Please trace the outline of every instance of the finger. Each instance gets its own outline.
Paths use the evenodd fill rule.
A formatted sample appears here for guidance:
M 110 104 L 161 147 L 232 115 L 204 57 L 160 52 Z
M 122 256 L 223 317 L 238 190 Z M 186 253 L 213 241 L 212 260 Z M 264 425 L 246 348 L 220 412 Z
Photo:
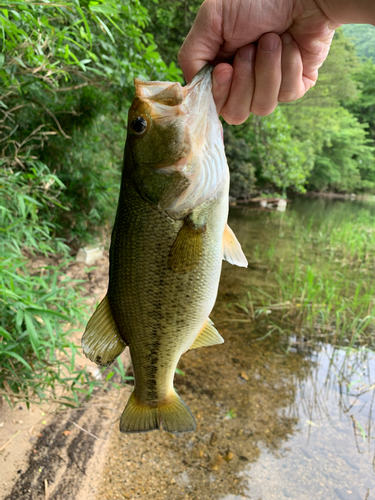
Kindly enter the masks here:
M 188 83 L 202 67 L 209 62 L 214 60 L 224 42 L 222 31 L 222 12 L 218 7 L 216 10 L 216 2 L 205 1 L 202 5 L 198 12 L 196 19 L 179 52 L 178 57 L 178 62 Z
M 306 28 L 306 24 L 300 23 L 295 23 L 288 31 L 292 35 L 293 39 L 298 45 L 301 55 L 303 67 L 303 75 L 302 80 L 306 91 L 314 85 L 315 85 L 318 75 L 318 71 L 327 57 L 332 40 L 335 31 L 334 26 L 327 26 L 324 24 L 324 30 L 320 25 L 315 26 L 314 32 L 310 31 Z
M 230 92 L 232 79 L 233 75 L 233 68 L 230 64 L 222 63 L 215 66 L 213 71 L 212 82 L 212 90 L 218 114 L 220 115 L 221 111 L 227 100 Z
M 278 100 L 281 102 L 288 102 L 296 100 L 303 96 L 306 91 L 304 82 L 303 81 L 303 67 L 301 55 L 298 46 L 289 33 L 285 33 L 281 35 L 282 47 L 281 67 L 282 73 L 282 80 Z
M 226 122 L 230 124 L 241 124 L 248 118 L 249 114 L 255 86 L 254 68 L 256 49 L 253 44 L 249 44 L 238 50 L 233 63 L 233 76 L 229 94 L 224 106 L 221 110 L 221 113 Z
M 263 116 L 270 114 L 276 107 L 278 103 L 278 97 L 282 78 L 281 71 L 281 51 L 282 44 L 279 36 L 274 33 L 269 33 L 262 36 L 259 41 L 256 55 L 255 70 L 255 89 L 250 111 L 256 115 Z

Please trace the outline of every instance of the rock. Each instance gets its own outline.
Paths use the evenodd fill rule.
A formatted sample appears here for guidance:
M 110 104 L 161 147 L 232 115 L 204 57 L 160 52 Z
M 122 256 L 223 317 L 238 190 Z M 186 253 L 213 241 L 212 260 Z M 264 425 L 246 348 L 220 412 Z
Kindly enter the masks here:
M 82 262 L 86 264 L 92 264 L 103 256 L 104 248 L 104 247 L 100 246 L 102 247 L 89 248 L 91 247 L 86 247 L 79 249 L 79 250 L 76 257 L 77 262 Z
M 210 445 L 213 446 L 217 443 L 218 439 L 218 436 L 216 432 L 213 432 L 210 439 Z
M 230 451 L 228 451 L 225 456 L 225 458 L 224 456 L 225 461 L 229 462 L 230 461 L 234 458 L 234 454 Z
M 224 461 L 224 457 L 220 454 L 218 454 L 212 462 L 211 465 L 211 469 L 213 470 L 217 470 L 223 465 Z

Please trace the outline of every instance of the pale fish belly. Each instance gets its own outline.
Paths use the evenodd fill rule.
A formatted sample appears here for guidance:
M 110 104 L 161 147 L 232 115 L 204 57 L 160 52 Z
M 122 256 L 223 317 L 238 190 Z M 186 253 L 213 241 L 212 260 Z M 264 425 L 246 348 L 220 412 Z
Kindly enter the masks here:
M 125 201 L 120 204 L 111 244 L 109 297 L 112 313 L 120 334 L 130 349 L 135 377 L 135 396 L 138 402 L 146 404 L 155 404 L 168 399 L 173 391 L 173 379 L 175 368 L 180 357 L 191 346 L 207 319 L 215 303 L 220 276 L 223 255 L 222 240 L 227 217 L 228 205 L 227 195 L 224 191 L 213 200 L 207 203 L 207 215 L 206 230 L 203 236 L 203 253 L 201 262 L 197 268 L 186 274 L 176 273 L 168 267 L 168 255 L 183 222 L 174 220 L 164 213 L 160 212 L 142 199 L 129 182 L 120 198 Z

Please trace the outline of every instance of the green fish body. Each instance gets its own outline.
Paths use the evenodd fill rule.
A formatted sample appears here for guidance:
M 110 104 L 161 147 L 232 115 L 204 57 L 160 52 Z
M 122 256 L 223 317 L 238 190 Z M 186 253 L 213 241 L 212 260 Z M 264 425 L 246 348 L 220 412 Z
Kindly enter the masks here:
M 211 68 L 205 67 L 186 88 L 171 82 L 136 82 L 136 95 L 129 113 L 129 123 L 120 196 L 111 242 L 109 284 L 108 292 L 87 325 L 82 341 L 84 352 L 92 360 L 101 365 L 110 364 L 128 344 L 132 361 L 135 380 L 135 387 L 121 418 L 120 430 L 124 432 L 139 432 L 162 428 L 170 433 L 195 430 L 195 421 L 190 411 L 173 389 L 173 378 L 177 364 L 182 354 L 192 348 L 221 343 L 223 340 L 208 317 L 215 303 L 223 258 L 235 264 L 246 266 L 247 262 L 233 233 L 227 225 L 228 207 L 229 173 L 225 157 L 221 129 L 211 92 Z

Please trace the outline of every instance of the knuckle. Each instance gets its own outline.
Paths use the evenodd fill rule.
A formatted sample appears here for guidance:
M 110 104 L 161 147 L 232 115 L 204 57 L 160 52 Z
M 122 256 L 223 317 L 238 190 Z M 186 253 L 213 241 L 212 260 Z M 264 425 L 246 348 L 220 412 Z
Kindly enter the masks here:
M 222 110 L 221 115 L 224 119 L 229 125 L 239 125 L 245 122 L 247 119 L 250 113 L 238 113 L 228 112 L 227 110 L 223 109 Z
M 256 115 L 259 116 L 266 116 L 270 114 L 274 111 L 277 106 L 277 103 L 271 103 L 273 104 L 266 103 L 265 104 L 259 103 L 261 104 L 256 104 L 252 106 L 251 112 Z
M 278 97 L 279 102 L 291 102 L 297 99 L 298 99 L 298 97 L 295 91 L 281 91 L 279 94 L 279 99 Z

